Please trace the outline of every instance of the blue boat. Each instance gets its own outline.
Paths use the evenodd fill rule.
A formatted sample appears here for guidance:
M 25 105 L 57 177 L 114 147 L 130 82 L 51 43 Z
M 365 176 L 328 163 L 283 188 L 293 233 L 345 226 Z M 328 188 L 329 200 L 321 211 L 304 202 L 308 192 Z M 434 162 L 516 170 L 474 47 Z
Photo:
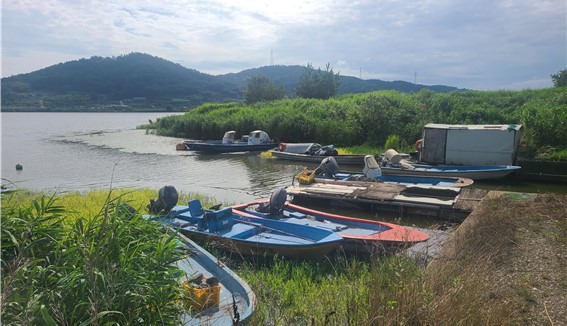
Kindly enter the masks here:
M 362 173 L 339 171 L 339 168 L 333 157 L 326 158 L 322 161 L 320 166 L 315 171 L 314 178 L 320 178 L 347 181 L 375 181 L 390 184 L 428 186 L 451 187 L 464 187 L 473 184 L 473 180 L 465 178 L 434 176 L 416 176 L 394 175 L 383 175 L 383 168 L 381 168 L 372 155 L 366 155 L 364 159 L 365 166 Z
M 469 178 L 474 180 L 491 179 L 498 179 L 510 174 L 522 168 L 520 166 L 506 165 L 439 165 L 423 164 L 406 159 L 402 154 L 398 154 L 395 150 L 391 149 L 385 152 L 381 160 L 380 166 L 382 174 L 388 176 L 392 175 L 405 176 L 443 177 L 456 177 Z
M 411 163 L 407 166 L 388 164 L 380 167 L 384 176 L 415 176 L 438 177 L 454 177 L 469 178 L 474 180 L 495 179 L 501 178 L 510 174 L 522 168 L 519 166 L 497 166 L 493 165 L 471 166 L 452 166 L 434 165 Z
M 185 313 L 180 321 L 180 325 L 233 325 L 247 320 L 252 314 L 256 306 L 256 296 L 247 283 L 243 280 L 229 268 L 196 243 L 179 233 L 178 235 L 181 245 L 190 252 L 188 257 L 177 262 L 177 266 L 186 273 L 182 277 L 182 281 L 192 279 L 201 276 L 206 279 L 217 278 L 219 290 L 218 303 L 199 311 L 195 310 Z
M 331 231 L 314 227 L 255 217 L 240 215 L 232 211 L 231 207 L 218 210 L 204 210 L 199 200 L 192 200 L 185 206 L 175 206 L 167 215 L 156 218 L 163 223 L 196 240 L 213 241 L 227 250 L 244 255 L 276 255 L 301 258 L 308 257 L 314 258 L 320 257 L 332 251 L 343 241 L 342 237 Z
M 287 202 L 287 193 L 283 188 L 273 193 L 268 201 L 259 201 L 246 204 L 234 205 L 233 209 L 244 215 L 261 217 L 269 219 L 273 219 L 330 230 L 339 234 L 344 240 L 341 246 L 346 253 L 367 253 L 372 254 L 410 246 L 418 242 L 426 241 L 429 236 L 415 229 L 390 223 L 338 215 L 311 209 Z
M 235 131 L 230 131 L 226 132 L 222 140 L 200 141 L 187 141 L 183 143 L 184 149 L 193 151 L 204 152 L 220 153 L 237 152 L 263 151 L 275 148 L 278 146 L 278 142 L 274 142 L 265 131 L 257 130 L 251 132 L 248 136 L 244 136 L 241 140 L 235 140 Z

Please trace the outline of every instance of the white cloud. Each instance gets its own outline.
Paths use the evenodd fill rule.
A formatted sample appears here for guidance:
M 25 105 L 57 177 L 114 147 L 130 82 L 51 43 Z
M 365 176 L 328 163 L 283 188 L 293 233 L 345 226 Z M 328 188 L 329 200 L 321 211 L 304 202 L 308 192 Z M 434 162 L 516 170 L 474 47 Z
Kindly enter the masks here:
M 551 86 L 549 75 L 566 67 L 566 13 L 564 0 L 532 1 L 525 0 L 503 1 L 451 1 L 447 0 L 407 1 L 386 0 L 376 1 L 322 1 L 312 0 L 258 1 L 214 0 L 209 1 L 143 0 L 110 1 L 4 0 L 2 26 L 3 76 L 32 71 L 53 64 L 82 57 L 120 55 L 135 51 L 149 53 L 209 73 L 226 73 L 269 64 L 271 48 L 277 64 L 311 64 L 323 67 L 328 61 L 344 74 L 359 76 L 361 68 L 363 77 L 413 81 L 415 71 L 419 83 L 486 89 L 517 88 L 519 84 L 534 87 Z

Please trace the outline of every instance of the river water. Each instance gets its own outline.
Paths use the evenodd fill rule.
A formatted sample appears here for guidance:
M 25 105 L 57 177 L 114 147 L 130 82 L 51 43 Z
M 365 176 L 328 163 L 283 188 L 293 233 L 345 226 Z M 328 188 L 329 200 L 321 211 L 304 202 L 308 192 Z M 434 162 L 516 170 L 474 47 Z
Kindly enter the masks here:
M 166 115 L 161 113 L 10 113 L 1 113 L 2 123 L 2 184 L 13 183 L 12 187 L 49 191 L 86 191 L 92 189 L 127 188 L 149 188 L 158 189 L 165 185 L 173 185 L 180 191 L 202 193 L 224 201 L 243 202 L 266 197 L 278 187 L 289 185 L 293 176 L 305 167 L 301 164 L 290 164 L 260 157 L 258 153 L 252 154 L 242 153 L 207 155 L 175 151 L 175 145 L 182 139 L 146 134 L 145 130 L 135 130 L 136 126 Z M 24 168 L 17 172 L 15 164 L 21 164 Z
M 165 185 L 172 185 L 180 191 L 202 193 L 223 201 L 239 203 L 267 197 L 273 190 L 290 184 L 294 176 L 306 167 L 313 169 L 314 165 L 264 158 L 257 153 L 209 154 L 199 154 L 175 150 L 175 146 L 181 139 L 146 134 L 145 130 L 135 130 L 137 126 L 166 115 L 162 113 L 12 113 L 1 113 L 2 138 L 1 157 L 2 184 L 12 183 L 12 188 L 22 188 L 46 191 L 86 191 L 92 189 L 129 188 L 149 188 L 158 189 Z M 548 184 L 509 180 L 499 180 L 487 183 L 476 182 L 472 187 L 528 192 L 567 192 L 565 184 Z M 15 165 L 20 163 L 24 169 L 17 172 Z

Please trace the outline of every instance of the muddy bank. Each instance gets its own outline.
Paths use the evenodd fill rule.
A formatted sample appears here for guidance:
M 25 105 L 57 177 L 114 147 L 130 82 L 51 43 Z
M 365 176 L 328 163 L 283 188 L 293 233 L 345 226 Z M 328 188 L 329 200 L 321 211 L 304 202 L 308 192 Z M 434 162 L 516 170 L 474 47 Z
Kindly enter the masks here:
M 443 241 L 443 237 L 431 245 L 431 250 L 438 250 L 426 269 L 426 279 L 435 295 L 434 305 L 440 319 L 451 322 L 451 316 L 466 316 L 465 320 L 471 324 L 492 324 L 567 325 L 567 241 L 567 196 L 558 194 L 528 194 L 491 191 L 463 223 Z

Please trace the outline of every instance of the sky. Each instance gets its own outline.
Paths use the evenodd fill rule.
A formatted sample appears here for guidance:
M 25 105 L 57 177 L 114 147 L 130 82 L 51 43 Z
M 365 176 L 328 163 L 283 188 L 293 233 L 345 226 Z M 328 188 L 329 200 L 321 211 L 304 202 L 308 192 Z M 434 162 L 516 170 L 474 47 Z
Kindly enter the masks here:
M 341 0 L 328 1 L 306 0 L 265 1 L 247 0 L 122 0 L 118 1 L 84 0 L 2 0 L 2 77 L 31 72 L 54 64 L 94 56 L 112 57 L 135 52 L 147 53 L 205 73 L 216 75 L 269 65 L 311 65 L 323 68 L 329 63 L 336 73 L 365 79 L 400 80 L 429 85 L 443 85 L 482 90 L 540 88 L 553 86 L 550 75 L 567 68 L 567 17 L 566 0 Z

